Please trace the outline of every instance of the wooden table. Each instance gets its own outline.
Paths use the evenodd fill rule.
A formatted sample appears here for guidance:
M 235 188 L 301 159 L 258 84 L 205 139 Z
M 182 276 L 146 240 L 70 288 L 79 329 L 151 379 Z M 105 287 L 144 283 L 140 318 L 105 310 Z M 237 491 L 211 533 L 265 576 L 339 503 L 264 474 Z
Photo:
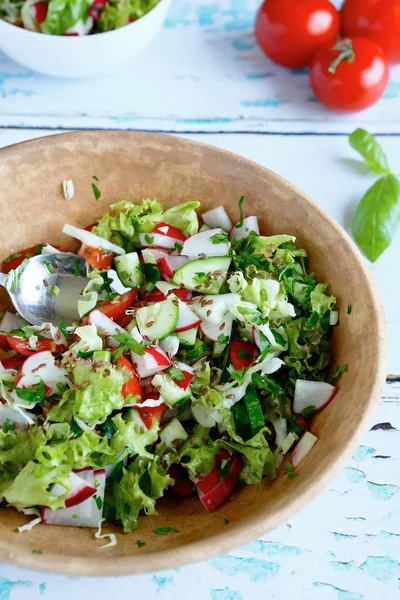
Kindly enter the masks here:
M 63 130 L 101 128 L 153 130 L 176 134 L 233 151 L 266 166 L 296 183 L 348 230 L 356 204 L 374 179 L 363 171 L 346 137 L 357 125 L 379 134 L 394 170 L 400 171 L 400 68 L 393 69 L 386 95 L 376 106 L 358 115 L 344 116 L 329 113 L 313 99 L 306 72 L 293 73 L 274 66 L 259 52 L 252 31 L 258 0 L 174 0 L 164 31 L 147 53 L 122 73 L 92 81 L 72 81 L 52 79 L 26 71 L 0 54 L 0 142 L 1 146 Z M 137 598 L 176 600 L 255 600 L 259 598 L 313 600 L 390 600 L 400 597 L 400 374 L 400 339 L 399 278 L 400 238 L 372 268 L 383 297 L 389 326 L 390 347 L 389 376 L 381 401 L 362 444 L 356 451 L 349 465 L 324 493 L 289 522 L 247 546 L 207 562 L 151 575 L 104 580 L 68 578 L 30 572 L 4 565 L 0 566 L 0 600 L 77 599 L 92 597 L 100 600 Z M 32 202 L 39 191 L 32 190 Z

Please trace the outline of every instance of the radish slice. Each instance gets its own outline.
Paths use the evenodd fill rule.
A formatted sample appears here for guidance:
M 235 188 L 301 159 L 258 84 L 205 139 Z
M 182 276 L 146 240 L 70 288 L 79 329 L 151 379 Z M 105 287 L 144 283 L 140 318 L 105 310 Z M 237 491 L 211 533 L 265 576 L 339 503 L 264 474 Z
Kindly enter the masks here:
M 27 322 L 22 319 L 19 315 L 11 313 L 6 311 L 3 317 L 0 322 L 0 330 L 8 333 L 13 330 L 18 329 L 23 325 L 27 325 Z
M 145 264 L 151 263 L 152 264 L 156 264 L 159 259 L 166 258 L 170 255 L 166 250 L 164 250 L 157 248 L 150 247 L 148 248 L 144 248 L 141 252 L 143 259 Z
M 116 271 L 110 268 L 107 272 L 107 276 L 112 282 L 110 286 L 114 293 L 120 294 L 120 295 L 131 291 L 132 288 L 128 288 L 124 286 L 119 277 Z
M 178 322 L 175 331 L 178 332 L 183 332 L 198 326 L 201 322 L 201 320 L 191 309 L 188 305 L 183 302 L 176 296 L 173 297 L 178 301 L 179 311 Z
M 215 257 L 218 256 L 227 256 L 230 247 L 228 242 L 221 242 L 213 243 L 212 237 L 218 235 L 225 233 L 221 228 L 216 228 L 212 229 L 206 230 L 193 235 L 186 240 L 183 244 L 181 255 L 193 257 L 200 257 L 203 255 Z
M 72 472 L 69 481 L 71 489 L 65 500 L 65 507 L 67 508 L 79 504 L 92 496 L 96 493 L 96 488 L 80 477 L 79 475 Z M 62 496 L 66 491 L 63 485 L 57 483 L 52 486 L 50 492 L 58 497 Z
M 95 325 L 98 329 L 102 330 L 109 336 L 108 343 L 111 347 L 117 347 L 120 345 L 118 341 L 111 337 L 116 334 L 123 333 L 127 334 L 127 331 L 118 325 L 111 319 L 98 310 L 96 309 L 90 313 L 89 318 L 89 323 Z
M 300 464 L 309 453 L 318 440 L 318 438 L 309 432 L 307 430 L 302 436 L 293 451 L 292 456 L 292 463 L 295 468 Z
M 261 342 L 259 329 L 255 327 L 253 327 L 252 332 L 253 336 L 253 340 L 256 346 L 260 349 L 261 347 Z
M 45 243 L 47 244 L 43 245 L 41 252 L 42 255 L 57 254 L 66 254 L 66 253 L 61 251 L 54 247 L 49 244 Z
M 222 321 L 220 324 L 216 324 L 209 322 L 204 321 L 200 324 L 200 328 L 203 334 L 210 339 L 217 342 L 220 335 L 223 335 L 229 337 L 231 336 L 232 326 L 233 320 L 232 315 L 228 313 L 224 316 Z
M 138 374 L 140 379 L 152 376 L 162 371 L 171 366 L 171 361 L 166 352 L 159 346 L 157 347 L 148 347 L 144 349 L 144 355 L 139 355 L 131 351 L 132 362 Z
M 221 206 L 210 210 L 202 214 L 200 218 L 205 224 L 212 228 L 221 228 L 229 233 L 232 227 L 232 223 L 229 217 L 226 212 L 225 208 Z
M 208 322 L 219 325 L 224 321 L 225 317 L 230 311 L 240 300 L 240 295 L 235 293 L 224 294 L 196 297 L 196 301 L 191 304 L 191 308 L 199 318 Z
M 182 240 L 169 236 L 161 234 L 151 232 L 149 233 L 139 233 L 138 235 L 141 246 L 146 247 L 150 247 L 155 246 L 160 248 L 171 249 L 175 248 L 175 244 L 179 244 L 182 245 Z
M 0 404 L 0 424 L 3 425 L 8 420 L 12 421 L 13 423 L 17 422 L 23 427 L 27 421 L 22 412 L 15 410 L 9 406 L 5 404 Z M 36 418 L 34 414 L 33 416 Z
M 68 224 L 65 224 L 62 231 L 67 235 L 71 236 L 77 239 L 82 242 L 82 244 L 92 247 L 112 252 L 116 254 L 125 254 L 125 250 L 109 241 L 98 236 L 84 229 L 79 228 Z
M 240 221 L 237 222 L 232 228 L 229 234 L 229 239 L 235 238 L 240 239 L 248 236 L 251 231 L 253 231 L 259 234 L 258 220 L 256 216 L 248 216 L 243 219 L 242 225 L 239 226 Z
M 174 273 L 168 262 L 167 258 L 161 258 L 157 263 L 161 277 L 165 279 L 168 283 L 171 279 Z
M 21 368 L 21 375 L 17 379 L 16 387 L 29 387 L 38 384 L 41 380 L 46 385 L 53 390 L 56 388 L 58 383 L 68 383 L 67 372 L 63 369 L 56 366 L 54 356 L 48 351 L 44 351 L 33 354 L 25 360 Z
M 338 391 L 337 387 L 325 382 L 302 380 L 297 380 L 296 382 L 293 406 L 294 413 L 300 414 L 306 408 L 311 407 L 315 407 L 312 412 L 317 412 L 323 409 L 334 397 Z
M 169 358 L 171 358 L 176 355 L 179 349 L 179 338 L 176 336 L 172 335 L 167 337 L 160 341 L 160 345 L 167 354 Z

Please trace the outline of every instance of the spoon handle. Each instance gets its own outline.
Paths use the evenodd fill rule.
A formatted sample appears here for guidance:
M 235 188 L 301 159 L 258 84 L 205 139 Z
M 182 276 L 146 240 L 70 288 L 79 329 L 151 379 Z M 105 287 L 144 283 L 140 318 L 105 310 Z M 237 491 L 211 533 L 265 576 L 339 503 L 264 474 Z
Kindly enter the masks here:
M 0 286 L 6 287 L 6 283 L 7 275 L 2 273 L 0 273 Z

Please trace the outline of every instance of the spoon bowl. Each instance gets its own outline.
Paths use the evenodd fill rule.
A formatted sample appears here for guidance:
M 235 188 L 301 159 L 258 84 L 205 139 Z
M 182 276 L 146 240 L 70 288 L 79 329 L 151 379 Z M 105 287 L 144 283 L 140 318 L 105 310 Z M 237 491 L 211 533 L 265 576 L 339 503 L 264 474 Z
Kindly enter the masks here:
M 6 275 L 0 273 L 0 285 L 6 288 L 14 306 L 22 318 L 33 325 L 40 325 L 45 322 L 49 322 L 57 326 L 63 317 L 67 325 L 79 320 L 78 307 L 78 302 L 88 281 L 85 259 L 70 253 L 55 253 L 35 256 L 25 261 L 15 270 Z

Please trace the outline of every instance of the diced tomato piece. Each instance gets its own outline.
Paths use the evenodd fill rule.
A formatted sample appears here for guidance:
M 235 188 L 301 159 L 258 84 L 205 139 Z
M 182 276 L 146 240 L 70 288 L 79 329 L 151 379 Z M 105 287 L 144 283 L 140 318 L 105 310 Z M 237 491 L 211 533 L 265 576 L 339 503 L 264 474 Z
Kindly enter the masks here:
M 97 20 L 99 19 L 104 8 L 106 3 L 106 0 L 95 0 L 89 8 L 88 7 L 87 13 L 88 15 L 93 17 L 96 21 Z
M 20 366 L 25 362 L 25 358 L 21 356 L 15 356 L 9 358 L 1 359 L 2 366 L 6 369 L 19 369 Z
M 26 258 L 30 258 L 37 254 L 41 254 L 42 245 L 40 244 L 35 246 L 22 250 L 12 255 L 3 261 L 2 266 L 2 270 L 4 273 L 8 273 L 12 270 L 17 268 Z
M 253 344 L 236 339 L 231 342 L 230 347 L 230 360 L 233 366 L 236 370 L 240 370 L 249 367 L 254 361 L 257 355 L 257 347 Z
M 48 4 L 47 2 L 39 1 L 34 5 L 35 11 L 35 18 L 37 22 L 37 23 L 41 24 L 42 23 L 46 20 L 48 9 Z
M 30 356 L 38 352 L 46 351 L 55 352 L 59 350 L 64 347 L 60 345 L 58 347 L 52 339 L 42 339 L 38 340 L 34 349 L 30 347 L 28 340 L 22 340 L 18 338 L 9 336 L 7 340 L 11 348 L 21 355 L 26 356 Z
M 161 222 L 152 228 L 152 233 L 156 233 L 162 235 L 174 238 L 178 240 L 184 241 L 187 239 L 184 235 L 181 230 L 175 227 L 169 225 L 163 222 Z M 167 229 L 164 231 L 165 227 Z
M 191 291 L 187 290 L 183 288 L 174 288 L 166 295 L 172 294 L 176 295 L 182 301 L 186 302 L 191 299 L 192 295 Z M 147 300 L 149 302 L 160 302 L 166 299 L 166 296 L 157 288 L 148 295 Z
M 97 307 L 97 309 L 111 319 L 116 320 L 123 315 L 128 308 L 133 304 L 137 295 L 137 287 L 125 293 L 120 296 L 119 300 L 111 301 L 105 301 L 100 303 Z
M 207 510 L 211 512 L 220 506 L 230 495 L 234 489 L 239 479 L 243 466 L 243 462 L 241 458 L 236 456 L 227 459 L 226 454 L 219 453 L 215 458 L 215 465 L 209 473 L 197 481 L 196 484 L 200 500 Z M 229 465 L 229 474 L 224 477 L 225 464 L 222 468 L 222 460 L 228 460 L 227 465 Z
M 161 405 L 153 407 L 140 407 L 137 409 L 147 429 L 151 429 L 153 419 L 156 419 L 159 424 L 160 424 L 163 416 L 168 407 L 165 403 L 161 404 Z M 154 396 L 154 399 L 158 399 L 158 396 Z
M 176 493 L 183 497 L 187 496 L 193 491 L 194 485 L 192 481 L 188 477 L 187 471 L 181 466 L 176 464 L 172 464 L 168 472 L 169 475 L 173 478 L 175 482 L 171 489 Z
M 182 370 L 183 375 L 184 373 L 185 378 L 181 380 L 174 380 L 177 386 L 183 389 L 186 390 L 189 386 L 194 377 L 194 374 L 187 371 Z
M 124 383 L 121 391 L 123 396 L 126 397 L 129 395 L 138 395 L 141 399 L 142 394 L 138 376 L 132 364 L 125 356 L 121 356 L 116 362 L 119 366 L 127 368 L 131 375 L 131 379 Z
M 305 429 L 306 431 L 309 430 L 309 424 L 307 419 L 301 414 L 297 414 L 295 415 L 296 425 L 297 425 Z
M 151 302 L 156 303 L 163 301 L 167 298 L 166 297 L 158 288 L 156 288 L 146 297 L 147 302 Z
M 133 317 L 132 315 L 128 315 L 124 313 L 116 320 L 116 323 L 121 327 L 125 329 L 129 324 L 131 321 Z
M 79 33 L 78 32 L 74 32 L 72 33 L 64 33 L 60 35 L 70 37 L 73 36 L 79 36 Z
M 5 350 L 9 350 L 10 348 L 7 337 L 6 335 L 0 334 L 0 349 Z
M 86 245 L 82 245 L 77 254 L 85 258 L 90 265 L 95 268 L 102 269 L 106 269 L 112 266 L 113 259 L 113 253 L 105 252 L 100 249 L 92 247 Z

